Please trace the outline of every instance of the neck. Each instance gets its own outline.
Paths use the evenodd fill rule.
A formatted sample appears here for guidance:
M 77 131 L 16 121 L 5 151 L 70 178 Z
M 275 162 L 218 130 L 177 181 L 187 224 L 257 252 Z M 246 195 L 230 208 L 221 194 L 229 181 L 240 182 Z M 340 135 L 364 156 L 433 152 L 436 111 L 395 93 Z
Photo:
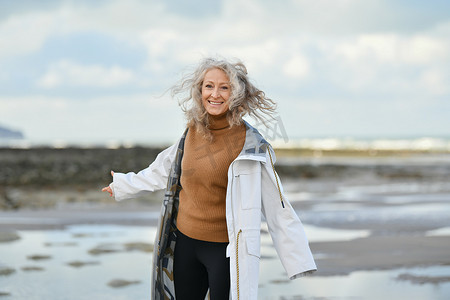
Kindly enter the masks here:
M 227 112 L 224 113 L 219 115 L 209 115 L 209 128 L 212 130 L 217 130 L 226 128 L 230 126 L 230 125 L 227 119 Z

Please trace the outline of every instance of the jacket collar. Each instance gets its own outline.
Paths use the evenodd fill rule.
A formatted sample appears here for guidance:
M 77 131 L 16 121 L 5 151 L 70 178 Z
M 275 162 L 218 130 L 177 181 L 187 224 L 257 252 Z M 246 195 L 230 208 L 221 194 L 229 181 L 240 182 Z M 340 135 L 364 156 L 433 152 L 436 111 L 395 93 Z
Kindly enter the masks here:
M 260 161 L 265 162 L 266 160 L 266 154 L 269 144 L 263 137 L 259 132 L 259 131 L 244 120 L 244 123 L 246 127 L 246 135 L 244 145 L 242 150 L 236 159 L 236 160 L 241 159 L 248 159 Z

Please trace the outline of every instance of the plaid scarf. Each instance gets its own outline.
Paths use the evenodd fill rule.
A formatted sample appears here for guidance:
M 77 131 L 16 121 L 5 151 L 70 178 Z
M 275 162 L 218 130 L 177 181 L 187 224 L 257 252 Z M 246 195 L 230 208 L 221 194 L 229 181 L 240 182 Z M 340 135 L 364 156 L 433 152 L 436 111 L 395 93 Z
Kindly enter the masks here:
M 152 299 L 164 300 L 165 299 L 175 299 L 174 279 L 173 272 L 174 251 L 176 242 L 176 217 L 178 212 L 179 200 L 179 193 L 181 189 L 180 181 L 181 173 L 181 165 L 183 154 L 185 141 L 188 129 L 187 128 L 180 140 L 175 160 L 172 165 L 166 189 L 160 217 L 158 230 L 155 241 L 155 247 L 153 257 L 153 264 Z

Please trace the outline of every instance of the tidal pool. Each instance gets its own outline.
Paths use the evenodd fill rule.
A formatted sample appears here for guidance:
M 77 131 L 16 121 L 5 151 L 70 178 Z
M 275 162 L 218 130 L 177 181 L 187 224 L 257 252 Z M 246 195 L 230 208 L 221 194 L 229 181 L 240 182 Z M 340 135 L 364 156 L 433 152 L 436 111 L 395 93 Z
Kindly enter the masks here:
M 156 227 L 105 225 L 74 225 L 62 230 L 31 230 L 17 231 L 21 238 L 10 242 L 0 243 L 0 266 L 12 268 L 16 271 L 6 276 L 0 276 L 0 293 L 10 293 L 4 299 L 64 299 L 68 300 L 93 299 L 99 300 L 124 299 L 149 299 L 152 253 L 147 250 L 131 250 L 125 246 L 132 244 L 152 243 L 156 232 Z M 450 294 L 450 282 L 435 284 L 419 284 L 397 279 L 400 274 L 410 274 L 419 276 L 450 276 L 450 266 L 440 266 L 424 268 L 399 269 L 384 271 L 356 271 L 347 276 L 312 276 L 292 281 L 289 281 L 272 245 L 269 235 L 263 233 L 259 299 L 421 299 L 447 299 Z M 338 230 L 304 226 L 312 241 L 345 240 L 366 235 L 365 231 Z M 31 257 L 45 257 L 45 259 L 31 259 Z M 120 282 L 119 287 L 114 287 L 114 283 Z M 105 251 L 90 251 L 94 249 Z

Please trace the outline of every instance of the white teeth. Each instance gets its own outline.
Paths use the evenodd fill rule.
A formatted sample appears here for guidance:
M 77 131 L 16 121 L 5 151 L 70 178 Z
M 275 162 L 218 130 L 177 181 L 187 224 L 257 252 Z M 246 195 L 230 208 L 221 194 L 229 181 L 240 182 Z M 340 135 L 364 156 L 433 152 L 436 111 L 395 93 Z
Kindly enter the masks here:
M 210 104 L 219 105 L 217 104 L 222 104 L 222 102 L 217 102 L 209 101 Z

